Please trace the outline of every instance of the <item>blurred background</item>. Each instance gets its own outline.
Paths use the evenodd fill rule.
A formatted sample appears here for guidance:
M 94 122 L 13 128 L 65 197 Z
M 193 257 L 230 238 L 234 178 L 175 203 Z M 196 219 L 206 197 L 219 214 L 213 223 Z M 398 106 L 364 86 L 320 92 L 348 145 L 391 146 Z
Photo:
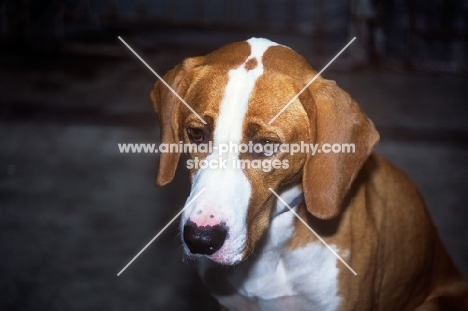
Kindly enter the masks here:
M 289 46 L 305 57 L 319 71 L 354 35 L 358 39 L 322 75 L 334 80 L 354 98 L 375 124 L 382 137 L 376 150 L 407 172 L 420 188 L 443 240 L 458 267 L 468 276 L 468 103 L 468 0 L 462 0 L 341 0 L 337 1 L 313 0 L 196 0 L 131 1 L 127 0 L 0 0 L 0 310 L 217 310 L 216 304 L 201 284 L 191 264 L 183 261 L 177 224 L 173 225 L 120 276 L 116 275 L 128 262 L 182 207 L 189 190 L 186 169 L 181 166 L 173 183 L 163 188 L 154 186 L 158 158 L 149 154 L 119 154 L 117 143 L 158 143 L 160 131 L 148 95 L 157 78 L 116 38 L 122 36 L 161 75 L 188 56 L 202 55 L 230 42 L 261 36 Z

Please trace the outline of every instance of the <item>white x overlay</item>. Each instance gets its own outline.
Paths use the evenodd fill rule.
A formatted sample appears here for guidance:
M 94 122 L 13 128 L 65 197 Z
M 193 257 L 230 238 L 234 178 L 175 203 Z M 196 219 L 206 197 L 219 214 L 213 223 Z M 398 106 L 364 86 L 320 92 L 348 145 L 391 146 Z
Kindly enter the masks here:
M 270 124 L 290 106 L 302 93 L 306 89 L 335 61 L 337 57 L 343 53 L 344 51 L 356 38 L 355 36 L 333 59 L 328 62 L 326 66 L 313 77 L 275 116 L 267 123 Z M 186 204 L 158 233 L 150 242 L 145 245 L 145 246 L 116 276 L 120 276 L 153 242 L 177 219 L 187 207 L 189 207 L 194 201 L 205 189 L 204 187 L 200 192 L 195 195 L 193 199 Z M 163 80 L 161 76 L 150 67 L 120 36 L 117 38 L 156 76 L 187 108 L 199 118 L 201 122 L 206 123 L 185 101 L 176 91 Z M 357 273 L 329 246 L 291 207 L 272 189 L 268 188 L 294 215 L 343 263 L 355 276 Z
M 330 65 L 339 57 L 356 38 L 357 37 L 353 37 L 347 45 L 339 52 L 338 53 L 333 59 L 328 62 L 326 66 L 322 68 L 322 70 L 317 73 L 297 94 L 272 118 L 268 123 L 269 124 L 270 124 L 290 106 L 303 92 L 306 89 L 326 70 L 329 66 Z
M 195 200 L 205 189 L 206 188 L 202 188 L 199 193 L 196 194 L 193 199 L 188 202 L 167 224 L 162 228 L 150 242 L 146 244 L 146 245 L 125 267 L 116 275 L 119 276 L 124 272 L 153 242 L 174 222 L 181 214 L 184 210 L 190 206 Z
M 355 275 L 357 275 L 357 273 L 339 256 L 334 249 L 330 247 L 306 222 L 280 197 L 272 188 L 268 188 L 285 206 L 289 208 L 289 209 L 310 231 L 328 248 L 345 266 Z
M 153 74 L 174 94 L 191 112 L 197 116 L 200 121 L 204 124 L 207 124 L 201 116 L 189 105 L 186 102 L 170 85 L 163 80 L 161 76 L 148 65 L 145 60 L 144 60 L 126 43 L 124 39 L 122 39 L 119 35 L 118 39 L 136 56 Z

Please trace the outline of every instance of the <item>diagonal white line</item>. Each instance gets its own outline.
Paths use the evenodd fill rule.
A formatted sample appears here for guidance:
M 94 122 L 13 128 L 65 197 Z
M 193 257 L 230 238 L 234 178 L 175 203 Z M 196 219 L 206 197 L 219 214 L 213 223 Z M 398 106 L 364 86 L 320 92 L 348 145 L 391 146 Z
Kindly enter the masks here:
M 192 109 L 192 107 L 186 103 L 184 99 L 178 95 L 176 91 L 163 80 L 161 76 L 150 67 L 123 39 L 119 36 L 118 38 L 136 57 L 155 75 L 156 75 L 159 80 L 177 97 L 191 112 L 197 116 L 200 121 L 204 124 L 207 124 L 200 115 L 196 113 L 194 109 Z
M 324 245 L 342 262 L 354 275 L 358 275 L 357 274 L 340 256 L 322 239 L 305 221 L 287 204 L 273 189 L 269 188 L 268 188 L 285 206 L 289 208 L 289 210 L 307 227 Z
M 192 202 L 194 202 L 197 197 L 206 189 L 202 188 L 200 192 L 191 200 L 186 204 L 184 208 L 179 211 L 176 216 L 173 217 L 157 234 L 139 253 L 116 275 L 119 276 L 142 254 L 150 245 L 153 242 L 174 222 L 186 208 L 190 206 Z
M 306 89 L 314 82 L 316 78 L 320 76 L 328 67 L 330 65 L 343 53 L 346 49 L 356 38 L 357 37 L 354 37 L 331 61 L 319 72 L 307 83 L 307 85 L 302 88 L 285 106 L 267 123 L 270 124 L 289 107 L 289 105 L 297 99 L 303 92 Z

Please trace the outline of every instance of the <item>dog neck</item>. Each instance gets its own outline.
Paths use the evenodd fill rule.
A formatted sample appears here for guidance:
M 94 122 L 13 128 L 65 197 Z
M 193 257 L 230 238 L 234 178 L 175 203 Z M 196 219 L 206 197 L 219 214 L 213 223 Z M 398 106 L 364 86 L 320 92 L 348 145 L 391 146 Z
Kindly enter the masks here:
M 276 205 L 272 213 L 272 220 L 282 214 L 290 211 L 290 209 L 296 210 L 297 206 L 304 201 L 304 197 L 301 183 L 297 183 L 299 184 L 294 184 L 286 188 L 282 191 L 279 194 L 284 201 L 289 205 L 287 206 L 281 201 L 277 199 Z

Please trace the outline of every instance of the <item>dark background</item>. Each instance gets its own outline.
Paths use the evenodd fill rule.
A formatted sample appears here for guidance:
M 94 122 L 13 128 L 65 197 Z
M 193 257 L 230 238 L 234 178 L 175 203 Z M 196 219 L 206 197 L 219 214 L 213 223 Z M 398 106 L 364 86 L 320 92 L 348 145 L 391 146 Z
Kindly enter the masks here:
M 158 158 L 148 154 L 119 154 L 117 143 L 158 143 L 159 129 L 148 95 L 157 78 L 116 38 L 121 35 L 160 75 L 189 56 L 202 55 L 228 42 L 262 36 L 289 46 L 304 55 L 318 71 L 354 36 L 358 38 L 322 76 L 333 79 L 354 97 L 376 125 L 382 137 L 376 150 L 407 172 L 420 188 L 443 240 L 457 265 L 468 276 L 468 182 L 468 95 L 467 58 L 468 1 L 387 1 L 357 0 L 353 1 L 297 0 L 254 1 L 176 0 L 157 1 L 101 0 L 58 0 L 54 1 L 0 0 L 0 310 L 216 310 L 216 305 L 202 286 L 190 264 L 183 261 L 177 227 L 175 223 L 120 276 L 115 276 L 127 263 L 182 207 L 188 192 L 187 172 L 181 167 L 174 183 L 161 189 L 154 186 Z

